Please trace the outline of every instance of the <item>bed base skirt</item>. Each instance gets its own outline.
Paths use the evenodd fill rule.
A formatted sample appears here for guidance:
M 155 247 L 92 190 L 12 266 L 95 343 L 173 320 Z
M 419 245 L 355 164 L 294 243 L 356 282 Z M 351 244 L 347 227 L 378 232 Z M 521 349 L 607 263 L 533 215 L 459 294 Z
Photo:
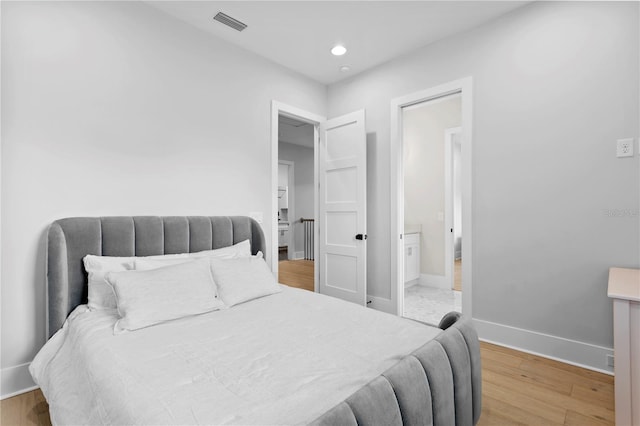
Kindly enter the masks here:
M 317 419 L 311 424 L 316 426 L 351 425 L 355 426 L 392 425 L 423 425 L 464 426 L 477 424 L 481 411 L 481 363 L 478 337 L 470 319 L 462 317 L 456 312 L 451 312 L 443 317 L 439 325 L 444 331 L 433 340 L 419 348 Z

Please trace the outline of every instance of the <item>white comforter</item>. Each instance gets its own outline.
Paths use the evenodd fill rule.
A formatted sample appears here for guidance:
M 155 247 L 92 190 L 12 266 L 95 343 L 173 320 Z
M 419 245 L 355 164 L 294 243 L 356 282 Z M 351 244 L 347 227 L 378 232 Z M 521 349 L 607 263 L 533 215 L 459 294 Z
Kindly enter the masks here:
M 113 326 L 117 319 L 117 311 L 90 311 L 83 305 L 74 311 L 61 330 L 52 337 L 35 358 L 29 369 L 49 402 L 52 421 L 56 424 L 298 424 L 311 422 L 391 366 L 401 358 L 437 335 L 437 329 L 328 297 L 286 287 L 283 292 L 239 305 L 232 308 L 170 322 L 129 333 L 113 335 Z

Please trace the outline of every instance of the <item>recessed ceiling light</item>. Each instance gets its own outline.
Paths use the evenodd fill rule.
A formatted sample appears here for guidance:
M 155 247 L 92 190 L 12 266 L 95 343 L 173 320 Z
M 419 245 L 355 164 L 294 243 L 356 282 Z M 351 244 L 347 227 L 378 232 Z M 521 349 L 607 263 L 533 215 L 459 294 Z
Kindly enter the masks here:
M 345 54 L 347 50 L 344 46 L 340 45 L 336 45 L 331 49 L 331 53 L 336 56 L 341 56 Z
M 342 66 L 339 68 L 340 72 L 346 72 L 350 71 L 350 67 L 345 65 L 346 66 Z

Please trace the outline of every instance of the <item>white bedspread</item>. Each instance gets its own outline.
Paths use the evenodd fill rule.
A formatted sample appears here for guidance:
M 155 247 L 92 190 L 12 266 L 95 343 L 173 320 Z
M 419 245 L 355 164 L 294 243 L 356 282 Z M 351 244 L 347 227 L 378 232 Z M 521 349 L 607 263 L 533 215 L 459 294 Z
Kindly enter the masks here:
M 52 421 L 57 424 L 302 424 L 312 421 L 391 366 L 401 358 L 437 335 L 440 330 L 332 298 L 286 287 L 283 292 L 239 305 L 229 309 L 178 320 L 124 334 L 113 335 L 113 326 L 117 319 L 116 311 L 88 311 L 84 305 L 74 311 L 63 328 L 42 349 L 31 364 L 31 372 L 49 402 Z

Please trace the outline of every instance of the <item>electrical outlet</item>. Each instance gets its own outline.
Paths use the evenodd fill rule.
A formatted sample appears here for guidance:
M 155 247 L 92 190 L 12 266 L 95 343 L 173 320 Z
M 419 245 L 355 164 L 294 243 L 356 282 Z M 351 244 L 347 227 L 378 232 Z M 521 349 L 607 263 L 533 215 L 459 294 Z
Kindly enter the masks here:
M 606 365 L 609 367 L 614 367 L 614 355 L 612 355 L 608 354 L 607 356 L 606 354 Z
M 633 137 L 628 139 L 621 139 L 617 140 L 617 158 L 628 157 L 632 157 L 634 154 L 634 141 Z

